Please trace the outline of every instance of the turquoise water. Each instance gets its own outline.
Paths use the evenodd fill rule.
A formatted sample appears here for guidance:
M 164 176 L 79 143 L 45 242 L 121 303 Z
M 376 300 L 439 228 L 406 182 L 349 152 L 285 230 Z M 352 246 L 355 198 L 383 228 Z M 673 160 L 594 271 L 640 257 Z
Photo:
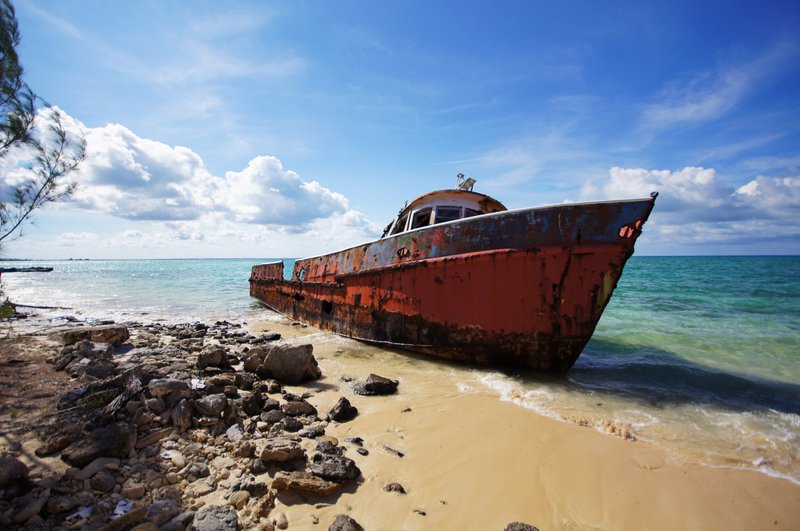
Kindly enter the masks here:
M 632 257 L 590 343 L 569 374 L 558 376 L 463 367 L 465 389 L 479 385 L 496 392 L 499 398 L 564 421 L 580 423 L 614 435 L 637 438 L 662 446 L 673 459 L 696 461 L 713 466 L 749 468 L 800 483 L 800 257 Z M 227 320 L 254 322 L 267 311 L 248 297 L 248 279 L 251 266 L 271 259 L 12 262 L 0 266 L 52 266 L 55 271 L 47 274 L 6 274 L 2 280 L 7 295 L 16 303 L 70 308 L 56 311 L 87 318 L 148 321 Z

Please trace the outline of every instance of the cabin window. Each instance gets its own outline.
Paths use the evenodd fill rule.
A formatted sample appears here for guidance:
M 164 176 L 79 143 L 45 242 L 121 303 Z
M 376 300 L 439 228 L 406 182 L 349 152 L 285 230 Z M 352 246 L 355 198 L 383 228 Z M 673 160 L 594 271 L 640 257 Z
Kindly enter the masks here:
M 437 206 L 436 209 L 435 223 L 442 223 L 459 219 L 461 218 L 461 207 L 453 206 Z
M 425 208 L 421 209 L 414 213 L 410 229 L 411 230 L 423 227 L 430 225 L 430 221 L 432 210 L 432 208 Z
M 405 226 L 408 218 L 408 215 L 406 215 L 402 217 L 396 222 L 391 234 L 394 235 L 404 231 L 405 230 Z
M 468 208 L 465 208 L 465 212 L 464 216 L 465 218 L 479 215 L 483 214 L 480 211 Z

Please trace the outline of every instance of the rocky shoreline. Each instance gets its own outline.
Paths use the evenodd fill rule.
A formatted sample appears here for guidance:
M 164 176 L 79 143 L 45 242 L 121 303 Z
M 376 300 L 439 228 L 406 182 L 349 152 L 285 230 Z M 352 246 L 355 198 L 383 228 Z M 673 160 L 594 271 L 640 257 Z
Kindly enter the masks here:
M 75 387 L 60 396 L 55 413 L 38 425 L 37 459 L 59 458 L 65 465 L 63 472 L 42 467 L 31 471 L 22 458 L 23 448 L 11 444 L 0 458 L 0 526 L 36 529 L 180 530 L 285 529 L 293 524 L 276 506 L 276 499 L 285 505 L 306 504 L 313 524 L 337 530 L 363 529 L 350 515 L 338 514 L 332 522 L 321 522 L 313 512 L 334 502 L 342 492 L 354 492 L 363 481 L 361 467 L 368 466 L 367 433 L 341 440 L 327 433 L 358 416 L 358 408 L 342 395 L 329 410 L 321 413 L 313 403 L 323 388 L 317 384 L 322 375 L 310 343 L 285 343 L 277 333 L 250 334 L 239 324 L 220 321 L 212 324 L 192 323 L 173 325 L 130 323 L 124 325 L 72 323 L 38 331 L 37 348 L 50 347 L 50 370 L 67 373 Z M 393 394 L 398 390 L 399 381 L 372 374 L 341 379 L 358 397 Z M 387 496 L 405 495 L 404 486 L 394 481 L 383 486 Z M 401 460 L 403 452 L 384 446 L 383 451 Z M 534 527 L 514 522 L 508 529 L 528 530 Z

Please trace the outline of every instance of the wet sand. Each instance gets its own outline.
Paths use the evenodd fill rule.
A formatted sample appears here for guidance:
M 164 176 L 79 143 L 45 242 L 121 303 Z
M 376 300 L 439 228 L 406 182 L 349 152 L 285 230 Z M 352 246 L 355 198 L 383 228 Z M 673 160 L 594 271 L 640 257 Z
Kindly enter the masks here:
M 310 400 L 320 411 L 327 411 L 342 394 L 359 409 L 360 415 L 350 422 L 330 425 L 326 433 L 339 439 L 362 437 L 369 455 L 361 456 L 351 448 L 346 455 L 356 461 L 364 477 L 358 488 L 309 507 L 280 497 L 276 511 L 285 511 L 292 529 L 321 529 L 341 513 L 347 513 L 367 529 L 501 529 L 516 520 L 547 529 L 796 529 L 800 520 L 800 485 L 752 471 L 718 468 L 672 461 L 660 449 L 641 441 L 629 441 L 588 428 L 553 420 L 500 399 L 487 390 L 463 388 L 463 369 L 366 345 L 275 320 L 251 324 L 253 330 L 269 329 L 282 333 L 286 339 L 303 338 L 313 343 L 323 376 Z M 389 397 L 365 397 L 354 395 L 342 377 L 360 378 L 372 372 L 401 381 L 397 394 Z M 385 492 L 385 484 L 400 483 L 408 493 Z M 389 452 L 385 447 L 401 452 L 403 458 Z

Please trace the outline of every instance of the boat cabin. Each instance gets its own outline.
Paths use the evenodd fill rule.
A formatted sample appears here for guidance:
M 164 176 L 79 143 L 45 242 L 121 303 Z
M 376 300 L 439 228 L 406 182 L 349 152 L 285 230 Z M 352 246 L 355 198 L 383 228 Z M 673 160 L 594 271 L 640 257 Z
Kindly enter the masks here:
M 508 210 L 502 203 L 486 195 L 469 190 L 461 189 L 452 189 L 430 192 L 415 199 L 401 210 L 395 220 L 386 227 L 383 237 L 390 236 L 436 224 L 448 222 L 484 214 Z

